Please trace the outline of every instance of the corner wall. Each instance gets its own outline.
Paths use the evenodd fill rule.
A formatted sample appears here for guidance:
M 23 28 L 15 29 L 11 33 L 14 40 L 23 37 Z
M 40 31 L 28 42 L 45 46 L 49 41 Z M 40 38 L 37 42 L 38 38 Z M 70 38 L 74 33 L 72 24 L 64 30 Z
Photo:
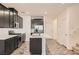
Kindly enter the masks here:
M 56 40 L 61 44 L 65 46 L 69 49 L 72 50 L 72 47 L 75 47 L 77 43 L 78 45 L 79 43 L 79 6 L 77 5 L 73 6 L 67 8 L 63 11 L 62 12 L 60 15 L 59 14 L 57 18 L 56 16 L 57 22 L 57 39 Z M 53 25 L 53 27 L 54 27 L 54 26 Z M 54 35 L 55 35 L 55 34 L 54 33 Z
M 52 29 L 52 35 L 53 39 L 57 40 L 57 18 L 52 21 L 52 27 L 51 25 Z
M 79 44 L 79 5 L 76 5 L 68 8 L 69 10 L 69 17 L 70 15 L 69 19 L 70 21 L 69 26 L 70 38 L 70 44 L 73 48 L 74 46 L 75 48 L 76 44 Z
M 68 49 L 72 49 L 70 45 L 69 44 L 69 38 L 70 40 L 69 33 L 69 13 L 68 9 L 64 10 L 57 18 L 57 31 L 58 37 L 57 41 L 61 44 L 66 46 Z

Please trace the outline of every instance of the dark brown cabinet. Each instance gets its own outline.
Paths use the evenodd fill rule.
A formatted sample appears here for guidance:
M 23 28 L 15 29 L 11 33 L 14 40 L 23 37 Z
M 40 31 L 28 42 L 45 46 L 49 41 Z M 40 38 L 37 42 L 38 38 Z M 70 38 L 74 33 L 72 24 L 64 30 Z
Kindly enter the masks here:
M 1 4 L 0 5 L 0 28 L 9 28 L 9 12 L 8 8 Z
M 23 18 L 18 15 L 18 21 L 17 21 L 19 24 L 19 28 L 23 28 Z
M 10 24 L 10 28 L 23 28 L 23 18 L 18 15 L 18 11 L 15 11 L 17 10 L 13 8 L 9 8 L 9 12 L 10 16 L 9 15 Z
M 4 14 L 5 12 L 4 19 L 5 17 L 4 22 L 3 25 L 4 23 L 4 28 L 9 28 L 9 11 L 6 7 Z
M 10 24 L 10 28 L 23 28 L 23 18 L 18 15 L 18 11 L 17 10 L 13 8 L 9 8 L 9 12 L 10 16 L 9 15 Z
M 4 47 L 4 54 L 11 54 L 17 47 L 18 49 L 18 43 L 19 37 L 17 36 L 10 38 L 4 41 L 6 42 L 3 44 L 6 44 L 2 47 Z
M 18 11 L 14 8 L 8 8 L 1 4 L 0 5 L 0 28 L 23 28 L 23 18 L 19 16 L 18 15 Z
M 18 17 L 18 11 L 16 9 L 12 8 L 8 8 L 9 10 L 9 15 L 10 25 L 9 23 L 10 28 L 16 28 L 16 24 Z
M 30 53 L 33 55 L 41 55 L 42 53 L 42 38 L 30 38 Z
M 14 36 L 16 37 L 12 37 L 4 40 L 0 40 L 0 55 L 8 55 L 12 53 L 16 48 L 18 48 L 19 43 L 17 42 L 21 39 L 20 38 L 19 36 Z

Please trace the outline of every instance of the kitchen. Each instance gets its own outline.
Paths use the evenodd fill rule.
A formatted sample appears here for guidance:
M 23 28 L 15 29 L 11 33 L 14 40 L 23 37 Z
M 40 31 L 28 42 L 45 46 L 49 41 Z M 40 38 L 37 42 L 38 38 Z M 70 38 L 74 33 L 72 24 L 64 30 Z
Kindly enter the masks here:
M 78 28 L 79 30 L 78 24 L 79 26 L 78 21 L 79 17 L 78 16 L 79 4 L 75 4 L 71 3 L 71 4 L 66 3 L 68 4 L 57 3 L 53 4 L 55 3 L 1 3 L 0 6 L 0 55 L 58 55 L 56 54 L 60 55 L 64 55 L 62 54 L 68 55 L 68 54 L 72 55 L 74 54 L 78 54 L 79 50 L 78 52 L 79 45 L 78 47 L 79 43 L 78 45 L 79 39 L 78 41 L 79 36 L 78 35 L 79 33 Z
M 0 34 L 2 35 L 0 35 L 2 40 L 1 41 L 0 45 L 1 45 L 0 53 L 1 55 L 14 54 L 18 54 L 16 53 L 17 52 L 13 53 L 14 49 L 15 51 L 16 49 L 21 47 L 24 42 L 25 44 L 26 38 L 27 35 L 28 37 L 27 33 L 26 29 L 27 30 L 26 26 L 24 29 L 23 26 L 25 25 L 27 25 L 23 23 L 23 18 L 21 16 L 20 17 L 18 12 L 15 8 L 11 7 L 9 7 L 3 6 L 6 4 L 0 4 L 1 10 L 1 14 L 2 12 L 1 17 L 3 18 L 0 18 L 0 31 L 2 31 L 4 32 Z M 44 47 L 45 43 L 41 41 L 45 41 L 41 39 L 44 37 L 42 36 L 44 32 L 44 26 L 43 17 L 41 16 L 32 16 L 30 17 L 34 20 L 32 21 L 31 22 L 31 29 L 30 36 L 29 40 L 30 38 L 30 43 L 28 44 L 31 44 L 27 46 L 31 48 L 28 49 L 28 52 L 29 50 L 31 54 L 45 54 L 45 49 Z M 41 51 L 43 51 L 44 49 L 44 52 Z M 34 44 L 35 43 L 37 44 Z M 34 46 L 35 45 L 37 46 Z M 24 54 L 24 51 L 23 52 Z

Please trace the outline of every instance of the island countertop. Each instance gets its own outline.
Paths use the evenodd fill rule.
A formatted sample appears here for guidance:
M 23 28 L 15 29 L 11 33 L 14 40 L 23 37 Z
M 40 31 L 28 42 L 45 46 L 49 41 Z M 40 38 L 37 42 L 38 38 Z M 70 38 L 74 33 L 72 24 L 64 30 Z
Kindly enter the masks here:
M 11 38 L 16 36 L 18 35 L 0 35 L 0 40 L 5 40 L 9 38 Z

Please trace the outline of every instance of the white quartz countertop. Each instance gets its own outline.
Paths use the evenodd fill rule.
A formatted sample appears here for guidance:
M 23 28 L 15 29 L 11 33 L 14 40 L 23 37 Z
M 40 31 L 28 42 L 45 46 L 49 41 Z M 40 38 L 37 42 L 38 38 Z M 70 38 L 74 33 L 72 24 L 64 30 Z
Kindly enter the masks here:
M 5 40 L 9 38 L 11 38 L 16 36 L 18 35 L 0 35 L 0 40 Z
M 44 38 L 44 35 L 31 35 L 30 38 Z
M 53 37 L 45 33 L 43 33 L 39 35 L 39 32 L 37 35 L 37 33 L 33 33 L 35 34 L 30 35 L 30 38 L 43 38 L 48 39 L 52 39 Z
M 44 35 L 31 35 L 30 38 L 42 38 L 49 39 L 47 38 L 52 39 L 52 37 Z

